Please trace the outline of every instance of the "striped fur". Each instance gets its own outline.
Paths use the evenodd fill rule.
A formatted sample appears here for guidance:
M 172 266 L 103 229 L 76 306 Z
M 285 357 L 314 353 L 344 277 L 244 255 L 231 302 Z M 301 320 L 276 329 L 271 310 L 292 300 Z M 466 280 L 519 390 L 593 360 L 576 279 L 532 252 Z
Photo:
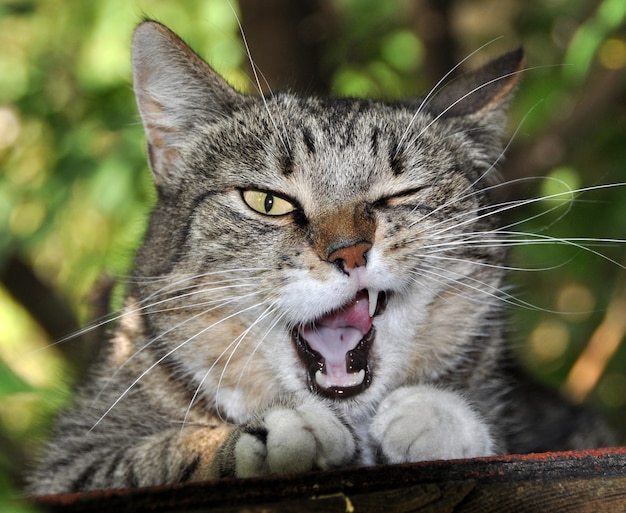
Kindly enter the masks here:
M 31 478 L 31 492 L 44 493 L 154 485 L 220 477 L 301 471 L 347 465 L 477 456 L 541 448 L 549 438 L 551 449 L 607 444 L 610 439 L 593 419 L 550 398 L 549 415 L 535 416 L 538 395 L 513 371 L 504 341 L 502 315 L 505 247 L 490 193 L 501 152 L 504 111 L 524 61 L 520 50 L 506 55 L 440 92 L 421 99 L 386 103 L 368 100 L 303 98 L 285 92 L 263 98 L 239 95 L 165 26 L 147 20 L 137 28 L 132 46 L 135 90 L 148 141 L 148 156 L 159 195 L 129 283 L 126 305 L 113 333 L 77 394 L 75 404 L 59 416 L 47 449 Z M 348 345 L 341 330 L 360 338 Z

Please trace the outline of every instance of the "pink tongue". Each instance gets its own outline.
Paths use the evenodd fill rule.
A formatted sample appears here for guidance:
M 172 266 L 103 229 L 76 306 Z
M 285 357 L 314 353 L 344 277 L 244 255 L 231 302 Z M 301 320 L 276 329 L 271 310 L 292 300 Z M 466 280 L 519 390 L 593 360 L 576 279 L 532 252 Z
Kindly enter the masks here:
M 369 315 L 369 306 L 368 295 L 362 291 L 356 297 L 353 303 L 337 311 L 329 313 L 318 322 L 318 326 L 323 326 L 329 328 L 354 328 L 360 331 L 364 335 L 371 329 L 372 323 L 372 319 Z
M 351 304 L 338 311 L 332 312 L 321 318 L 315 326 L 303 330 L 302 335 L 312 349 L 321 354 L 325 360 L 325 374 L 330 377 L 339 378 L 347 376 L 346 361 L 346 353 L 355 348 L 366 333 L 371 329 L 372 319 L 369 315 L 369 301 L 366 293 L 360 293 Z

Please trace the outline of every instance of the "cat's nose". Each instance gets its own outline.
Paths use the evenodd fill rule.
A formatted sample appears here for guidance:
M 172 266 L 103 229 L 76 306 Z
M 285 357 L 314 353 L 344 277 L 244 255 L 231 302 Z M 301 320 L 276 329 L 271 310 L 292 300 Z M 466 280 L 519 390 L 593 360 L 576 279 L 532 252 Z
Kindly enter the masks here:
M 345 270 L 352 269 L 358 267 L 365 266 L 367 261 L 366 254 L 371 248 L 372 244 L 368 242 L 363 242 L 353 245 L 340 248 L 332 252 L 328 257 L 328 261 L 340 265 L 343 263 Z

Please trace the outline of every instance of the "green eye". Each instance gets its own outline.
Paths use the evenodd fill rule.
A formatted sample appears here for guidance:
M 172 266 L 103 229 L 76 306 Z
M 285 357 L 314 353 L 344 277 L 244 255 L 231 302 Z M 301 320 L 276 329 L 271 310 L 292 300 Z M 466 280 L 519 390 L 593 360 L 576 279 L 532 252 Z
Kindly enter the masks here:
M 276 216 L 281 216 L 293 212 L 295 208 L 293 204 L 286 200 L 269 192 L 265 192 L 254 190 L 245 190 L 243 193 L 243 198 L 245 202 L 249 207 L 258 212 L 265 215 Z

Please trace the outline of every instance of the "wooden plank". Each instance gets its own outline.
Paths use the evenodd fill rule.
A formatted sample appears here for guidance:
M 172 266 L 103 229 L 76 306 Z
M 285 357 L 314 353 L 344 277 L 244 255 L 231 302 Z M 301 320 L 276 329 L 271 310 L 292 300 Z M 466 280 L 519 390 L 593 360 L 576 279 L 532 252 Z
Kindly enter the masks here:
M 103 491 L 42 497 L 32 501 L 44 511 L 55 513 L 73 513 L 114 511 L 118 513 L 161 512 L 269 513 L 278 512 L 379 512 L 388 513 L 421 512 L 478 512 L 482 513 L 533 512 L 547 513 L 572 511 L 593 513 L 626 511 L 626 449 L 607 449 L 603 450 L 499 457 L 334 470 L 297 475 L 244 479 L 229 479 L 151 488 Z

